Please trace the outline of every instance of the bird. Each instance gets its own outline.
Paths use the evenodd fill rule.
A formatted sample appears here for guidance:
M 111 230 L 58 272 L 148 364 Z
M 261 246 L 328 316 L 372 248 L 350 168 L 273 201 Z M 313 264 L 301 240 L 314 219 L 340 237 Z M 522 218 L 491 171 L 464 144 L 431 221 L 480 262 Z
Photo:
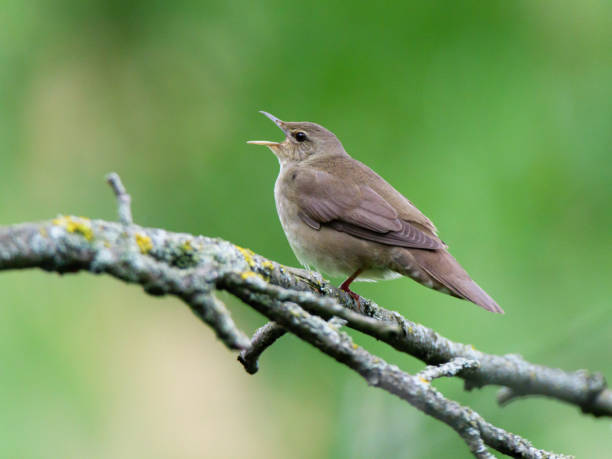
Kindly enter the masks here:
M 286 122 L 266 112 L 260 111 L 283 131 L 285 138 L 282 142 L 253 140 L 246 143 L 267 146 L 279 160 L 280 171 L 274 186 L 275 203 L 281 224 L 290 245 L 298 260 L 308 269 L 314 268 L 332 276 L 347 276 L 339 288 L 347 293 L 360 305 L 359 296 L 349 288 L 354 280 L 376 281 L 406 276 L 425 286 L 446 294 L 469 301 L 491 312 L 504 313 L 502 309 L 468 274 L 449 252 L 448 247 L 440 238 L 436 227 L 416 206 L 368 166 L 350 156 L 334 133 L 318 124 L 310 122 Z

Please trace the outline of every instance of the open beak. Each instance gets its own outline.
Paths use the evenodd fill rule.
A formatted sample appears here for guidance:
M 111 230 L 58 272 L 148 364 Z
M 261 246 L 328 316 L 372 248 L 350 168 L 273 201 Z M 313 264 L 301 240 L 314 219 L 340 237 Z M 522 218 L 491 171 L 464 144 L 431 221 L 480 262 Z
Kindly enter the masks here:
M 284 126 L 284 122 L 272 115 L 264 111 L 259 111 L 264 115 L 272 121 L 286 134 L 287 134 Z M 249 144 L 260 145 L 270 147 L 277 147 L 281 144 L 279 142 L 263 141 L 254 140 L 246 142 Z
M 260 145 L 264 146 L 273 147 L 279 146 L 279 144 L 278 142 L 274 142 L 261 140 L 250 140 L 252 141 L 247 141 L 248 144 Z

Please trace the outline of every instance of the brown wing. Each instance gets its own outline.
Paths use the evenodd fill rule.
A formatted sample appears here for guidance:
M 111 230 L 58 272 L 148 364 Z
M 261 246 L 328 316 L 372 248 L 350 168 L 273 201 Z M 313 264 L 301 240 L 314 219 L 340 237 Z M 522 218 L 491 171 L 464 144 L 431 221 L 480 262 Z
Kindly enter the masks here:
M 295 195 L 299 208 L 299 216 L 308 225 L 317 230 L 324 225 L 359 238 L 388 245 L 426 249 L 436 249 L 446 247 L 439 239 L 424 232 L 408 221 L 401 219 L 395 208 L 370 187 L 363 183 L 357 183 L 339 178 L 325 171 L 302 168 L 293 180 Z

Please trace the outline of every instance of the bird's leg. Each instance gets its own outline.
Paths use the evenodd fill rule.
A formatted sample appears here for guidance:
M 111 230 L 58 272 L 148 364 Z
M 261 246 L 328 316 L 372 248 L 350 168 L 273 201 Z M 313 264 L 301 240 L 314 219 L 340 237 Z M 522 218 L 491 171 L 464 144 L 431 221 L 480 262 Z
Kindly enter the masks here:
M 349 285 L 361 274 L 362 270 L 363 269 L 359 269 L 354 273 L 341 284 L 340 289 L 348 293 L 355 301 L 359 307 L 361 306 L 360 301 L 360 296 L 354 292 L 350 290 Z

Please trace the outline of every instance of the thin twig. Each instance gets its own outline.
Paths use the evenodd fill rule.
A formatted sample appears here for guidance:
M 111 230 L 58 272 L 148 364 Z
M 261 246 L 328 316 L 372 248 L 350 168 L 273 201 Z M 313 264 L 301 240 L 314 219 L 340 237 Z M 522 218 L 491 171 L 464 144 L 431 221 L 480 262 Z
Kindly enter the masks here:
M 228 348 L 235 350 L 242 350 L 247 349 L 250 345 L 250 340 L 234 323 L 229 312 L 223 303 L 211 293 L 201 292 L 191 296 L 187 301 L 194 313 L 212 328 L 216 333 L 219 339 L 225 343 Z
M 117 199 L 118 205 L 118 211 L 119 221 L 124 225 L 129 226 L 133 224 L 133 221 L 131 207 L 131 198 L 123 184 L 118 174 L 113 171 L 106 176 L 106 180 L 111 187 Z
M 478 361 L 465 359 L 466 358 L 456 358 L 443 364 L 428 366 L 417 374 L 416 376 L 421 378 L 425 381 L 430 382 L 434 379 L 442 377 L 451 377 L 456 376 L 463 372 L 476 369 L 480 366 Z
M 265 293 L 274 298 L 284 301 L 292 301 L 301 305 L 309 312 L 328 318 L 334 316 L 344 319 L 353 328 L 368 334 L 375 334 L 380 340 L 383 336 L 390 340 L 393 340 L 403 333 L 401 327 L 396 324 L 386 323 L 382 323 L 378 320 L 364 315 L 341 306 L 336 299 L 319 295 L 306 291 L 296 291 L 270 284 L 262 279 L 255 277 L 251 279 L 251 287 L 260 292 Z M 231 276 L 226 279 L 231 282 Z
M 237 359 L 244 367 L 248 374 L 255 374 L 259 369 L 259 365 L 258 361 L 264 351 L 276 342 L 281 337 L 286 334 L 286 330 L 281 326 L 273 322 L 268 322 L 254 333 L 251 339 L 251 343 L 249 347 L 241 351 Z M 334 328 L 339 329 L 349 323 L 344 319 L 334 316 L 327 322 Z
M 258 361 L 261 354 L 277 340 L 285 334 L 286 330 L 274 322 L 269 322 L 256 331 L 251 339 L 249 347 L 243 350 L 238 356 L 238 360 L 249 374 L 255 374 L 259 368 Z

